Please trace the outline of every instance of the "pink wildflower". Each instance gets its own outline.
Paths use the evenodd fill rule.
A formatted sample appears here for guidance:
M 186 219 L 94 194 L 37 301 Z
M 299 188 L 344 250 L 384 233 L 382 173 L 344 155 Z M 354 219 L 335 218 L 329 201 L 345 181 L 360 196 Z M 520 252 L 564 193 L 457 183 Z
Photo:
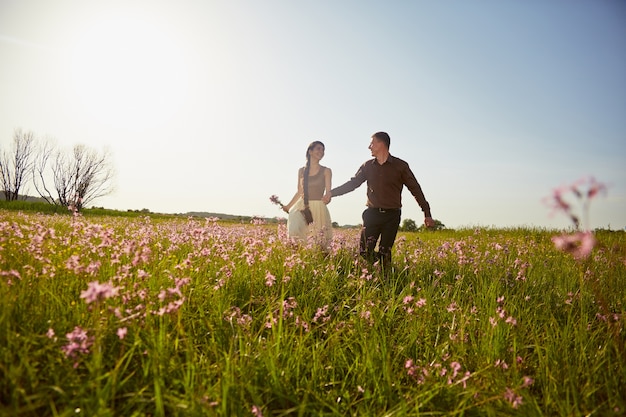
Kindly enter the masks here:
M 462 385 L 464 389 L 467 388 L 467 382 L 469 379 L 471 375 L 472 374 L 468 371 L 466 371 L 463 377 L 458 382 Z
M 127 328 L 125 327 L 121 327 L 123 328 L 118 328 L 117 332 L 117 336 L 118 336 L 120 340 L 124 339 L 127 333 Z
M 497 359 L 494 365 L 495 367 L 499 367 L 506 370 L 507 369 L 509 368 L 508 364 L 504 361 L 500 359 Z
M 511 406 L 515 409 L 517 409 L 523 402 L 523 398 L 515 393 L 511 388 L 507 388 L 503 396 L 506 401 L 510 403 Z
M 303 328 L 305 332 L 309 332 L 310 328 L 310 324 L 305 321 L 298 316 L 297 315 L 295 322 L 296 326 L 298 326 Z
M 457 310 L 458 308 L 458 304 L 457 306 L 456 302 L 452 302 L 447 308 L 448 313 L 449 312 L 453 312 Z
M 512 326 L 516 326 L 517 324 L 517 322 L 515 318 L 511 316 L 509 316 L 505 321 L 506 323 L 511 325 Z
M 523 383 L 521 387 L 524 388 L 528 387 L 534 383 L 534 379 L 528 376 L 524 376 L 523 379 Z
M 269 272 L 267 272 L 265 279 L 266 279 L 265 284 L 270 287 L 273 286 L 276 280 L 276 277 Z
M 114 287 L 111 282 L 107 283 L 101 284 L 97 281 L 93 281 L 88 284 L 88 289 L 81 292 L 80 298 L 85 299 L 86 303 L 90 304 L 89 303 L 102 300 L 113 297 L 117 295 L 119 291 L 119 287 Z
M 407 375 L 417 377 L 418 375 L 417 373 L 418 369 L 416 365 L 414 363 L 412 359 L 408 359 L 405 363 L 405 368 L 407 371 Z
M 322 308 L 318 308 L 314 317 L 311 321 L 315 323 L 319 321 L 322 322 L 326 322 L 331 319 L 330 318 L 327 314 L 329 306 L 325 304 Z
M 366 310 L 362 312 L 361 311 L 360 317 L 366 321 L 370 326 L 373 326 L 374 322 L 373 318 L 371 316 L 371 312 L 370 310 Z
M 50 339 L 54 338 L 55 334 L 54 330 L 51 328 L 49 328 L 46 334 L 46 336 Z
M 450 364 L 450 367 L 453 373 L 451 378 L 455 378 L 460 370 L 461 368 L 461 366 L 459 362 L 458 362 L 455 361 Z
M 15 270 L 12 270 L 8 271 L 0 271 L 0 276 L 4 276 L 15 277 L 20 280 L 21 280 L 21 276 L 19 272 Z M 12 285 L 12 280 L 10 277 L 7 281 L 8 286 Z
M 74 357 L 78 354 L 84 354 L 89 353 L 89 349 L 93 343 L 93 337 L 88 337 L 87 332 L 78 326 L 77 325 L 71 333 L 65 334 L 68 340 L 68 344 L 62 347 L 62 351 L 66 354 L 66 357 Z

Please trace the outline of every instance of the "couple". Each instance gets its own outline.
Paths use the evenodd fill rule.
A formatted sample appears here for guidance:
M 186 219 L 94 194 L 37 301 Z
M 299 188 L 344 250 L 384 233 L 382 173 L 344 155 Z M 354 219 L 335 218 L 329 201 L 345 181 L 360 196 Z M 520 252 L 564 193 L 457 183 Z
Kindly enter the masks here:
M 344 184 L 331 190 L 332 173 L 330 169 L 319 165 L 325 150 L 324 144 L 318 141 L 311 143 L 306 152 L 307 162 L 305 167 L 298 169 L 298 191 L 287 205 L 282 208 L 289 213 L 288 228 L 290 237 L 305 239 L 310 232 L 327 248 L 332 237 L 332 226 L 329 212 L 326 206 L 333 196 L 339 196 L 352 191 L 367 181 L 367 209 L 362 213 L 363 225 L 360 238 L 360 255 L 371 261 L 379 260 L 385 265 L 390 263 L 392 249 L 401 219 L 401 193 L 404 185 L 409 189 L 424 213 L 425 219 L 424 224 L 428 227 L 434 227 L 435 223 L 431 215 L 429 204 L 425 198 L 420 185 L 406 162 L 389 154 L 390 138 L 386 132 L 376 132 L 371 138 L 369 148 L 374 159 L 369 160 L 362 164 L 354 176 Z M 313 215 L 313 223 L 306 228 L 293 227 L 304 217 L 298 212 L 308 204 Z M 378 243 L 378 252 L 374 251 Z

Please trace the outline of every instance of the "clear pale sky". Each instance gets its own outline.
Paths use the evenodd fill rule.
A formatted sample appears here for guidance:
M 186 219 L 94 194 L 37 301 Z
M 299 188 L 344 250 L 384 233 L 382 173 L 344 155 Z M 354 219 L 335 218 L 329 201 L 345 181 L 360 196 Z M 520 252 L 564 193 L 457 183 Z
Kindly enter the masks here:
M 297 169 L 304 164 L 306 146 L 313 140 L 324 141 L 327 153 L 321 164 L 332 168 L 334 187 L 348 180 L 370 156 L 367 146 L 374 131 L 387 131 L 391 137 L 391 153 L 409 162 L 432 208 L 433 217 L 449 227 L 569 227 L 566 216 L 552 216 L 543 200 L 555 188 L 591 175 L 608 186 L 607 194 L 591 203 L 590 227 L 626 227 L 626 4 L 621 0 L 514 0 L 386 1 L 349 0 L 177 1 L 0 0 L 0 147 L 8 147 L 16 127 L 56 141 L 62 148 L 81 143 L 98 150 L 109 148 L 116 171 L 116 192 L 92 204 L 121 210 L 146 208 L 154 212 L 177 213 L 204 211 L 243 215 L 275 216 L 283 213 L 268 201 L 273 193 L 288 201 L 296 190 Z M 365 184 L 352 193 L 333 199 L 329 206 L 333 222 L 359 225 L 365 202 Z M 406 188 L 403 194 L 403 217 L 422 222 L 424 215 Z

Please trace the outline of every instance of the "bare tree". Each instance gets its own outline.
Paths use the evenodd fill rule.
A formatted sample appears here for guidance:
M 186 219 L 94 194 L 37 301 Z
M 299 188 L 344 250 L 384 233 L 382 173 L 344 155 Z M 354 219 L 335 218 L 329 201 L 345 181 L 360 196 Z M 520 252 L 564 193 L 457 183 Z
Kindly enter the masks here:
M 17 201 L 20 195 L 20 191 L 31 175 L 32 171 L 35 143 L 35 136 L 33 132 L 24 132 L 20 129 L 15 129 L 13 137 L 13 144 L 12 149 L 2 151 L 0 158 L 0 176 L 6 201 Z
M 57 204 L 79 210 L 89 203 L 98 198 L 107 195 L 113 191 L 112 184 L 114 172 L 110 164 L 110 156 L 108 152 L 99 153 L 82 145 L 76 145 L 70 155 L 64 154 L 48 144 L 41 149 L 34 170 L 35 187 L 42 198 L 52 204 Z M 50 168 L 56 199 L 46 184 L 47 174 L 47 168 L 50 163 Z
M 58 204 L 58 201 L 53 196 L 46 183 L 47 170 L 48 162 L 54 153 L 60 153 L 55 148 L 55 146 L 47 139 L 39 148 L 36 153 L 36 157 L 33 166 L 33 184 L 37 192 L 44 200 L 50 204 Z

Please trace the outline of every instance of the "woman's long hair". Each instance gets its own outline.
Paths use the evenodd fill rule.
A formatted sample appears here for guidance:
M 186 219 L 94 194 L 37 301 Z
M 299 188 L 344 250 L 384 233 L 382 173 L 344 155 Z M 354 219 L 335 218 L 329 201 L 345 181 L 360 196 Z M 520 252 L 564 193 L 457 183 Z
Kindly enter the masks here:
M 303 174 L 303 180 L 304 204 L 306 208 L 309 204 L 308 193 L 308 181 L 310 169 L 310 153 L 317 145 L 321 145 L 325 150 L 325 145 L 320 141 L 314 141 L 309 144 L 307 148 L 306 155 L 306 163 Z

